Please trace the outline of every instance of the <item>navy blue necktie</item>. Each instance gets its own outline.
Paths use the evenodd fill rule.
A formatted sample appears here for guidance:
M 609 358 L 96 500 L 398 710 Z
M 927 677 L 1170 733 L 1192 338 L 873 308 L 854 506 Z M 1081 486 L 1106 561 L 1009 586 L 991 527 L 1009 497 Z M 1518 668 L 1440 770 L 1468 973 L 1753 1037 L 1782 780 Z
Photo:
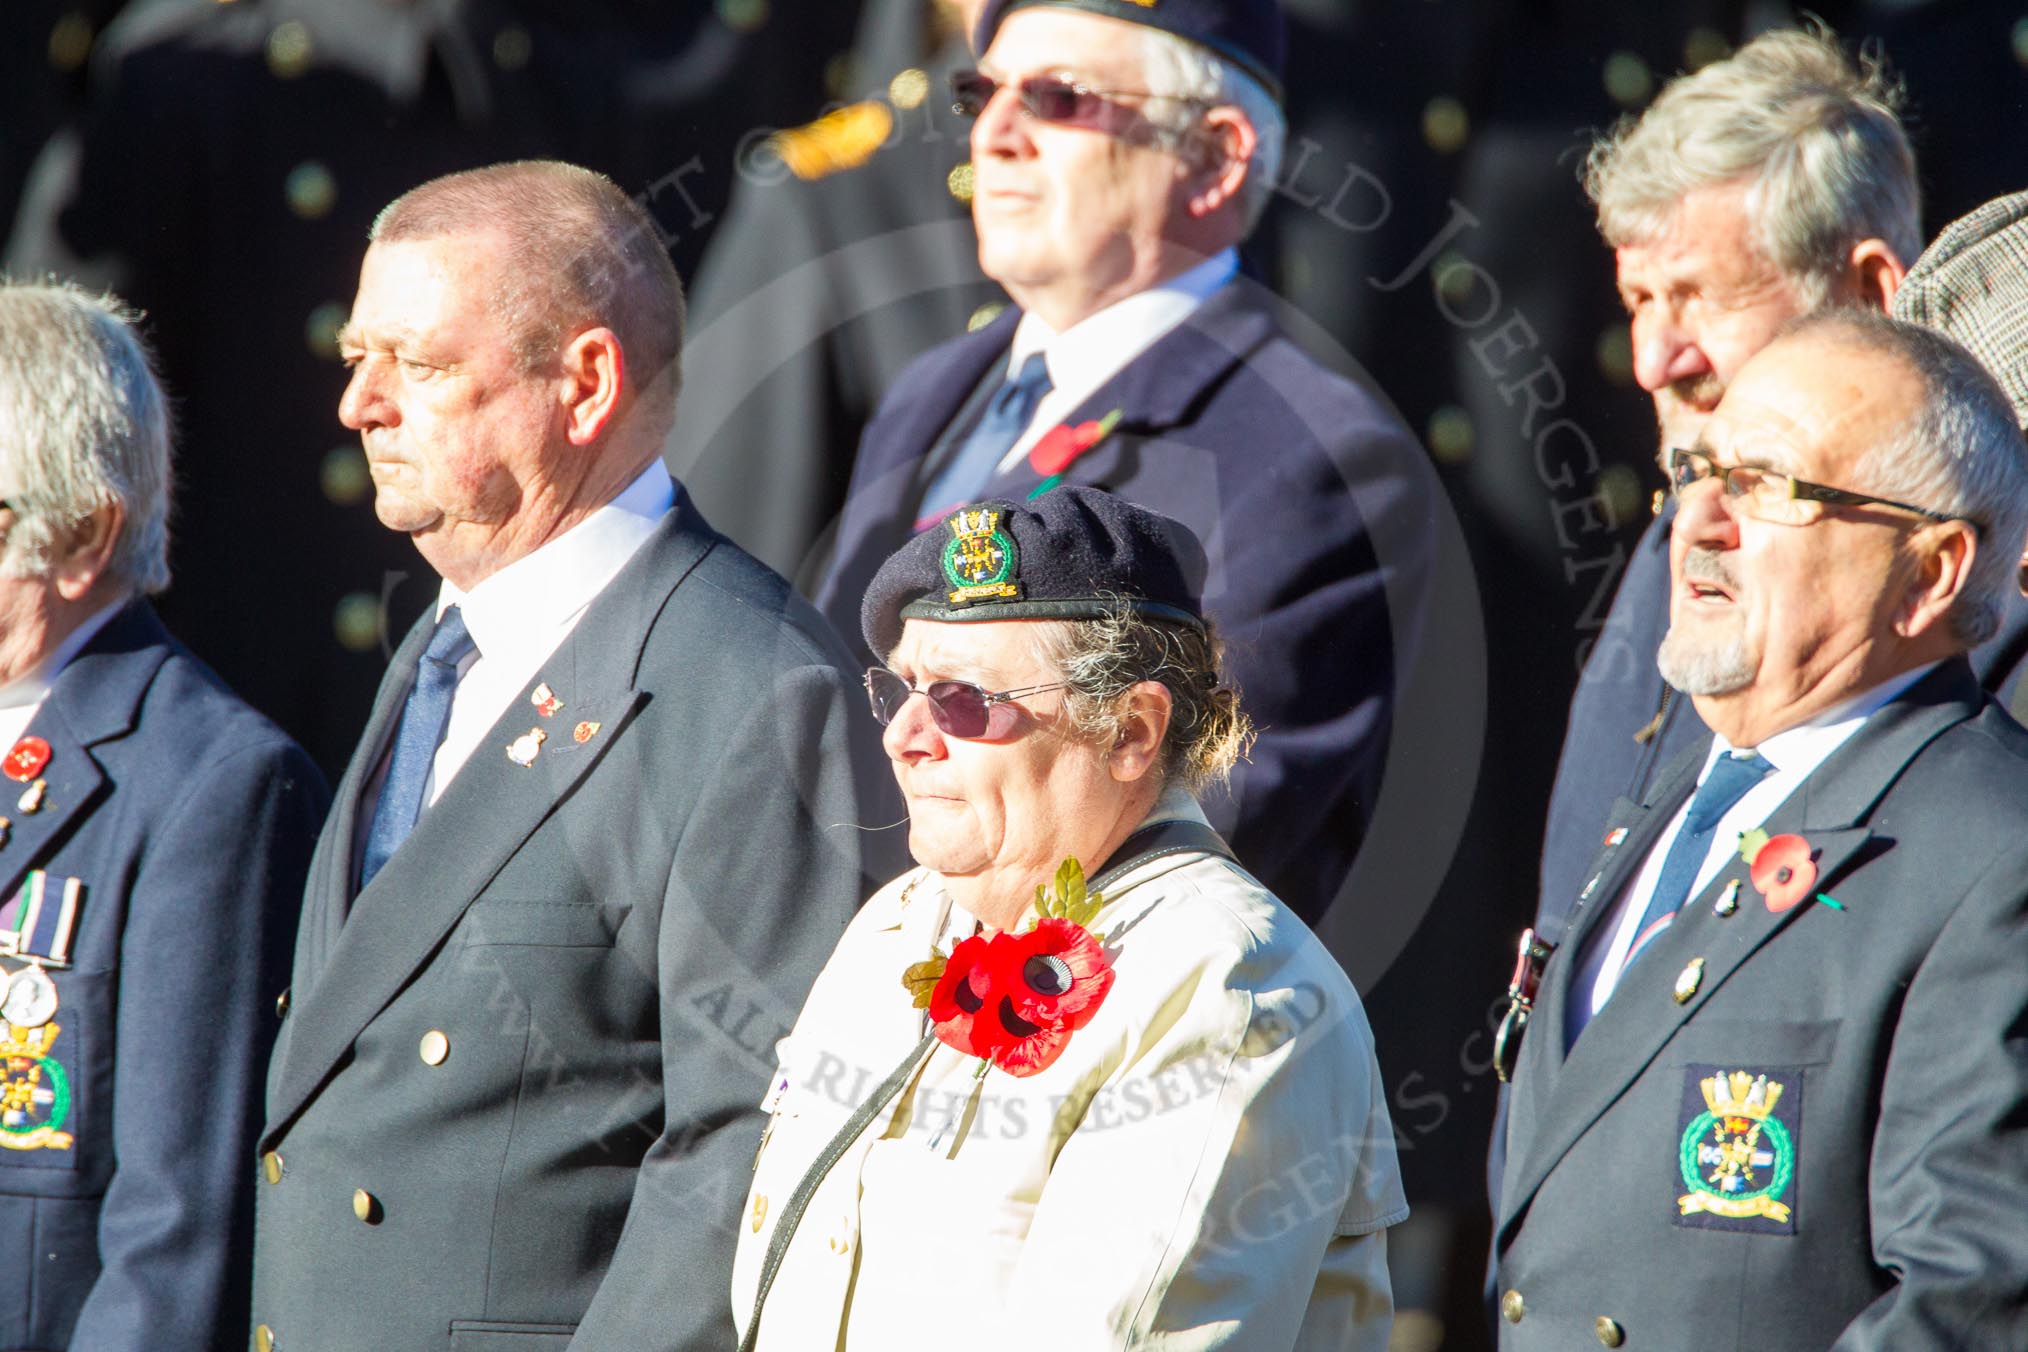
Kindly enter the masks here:
M 1751 751 L 1720 756 L 1696 791 L 1657 878 L 1657 882 L 1641 918 L 1621 972 L 1621 981 L 1656 932 L 1689 900 L 1691 889 L 1706 857 L 1719 821 L 1774 768 L 1766 759 Z M 1592 1016 L 1591 993 L 1612 943 L 1612 935 L 1602 930 L 1593 934 L 1593 942 L 1572 986 L 1566 1014 L 1567 1041 L 1572 1043 Z
M 977 499 L 992 480 L 1000 462 L 1026 430 L 1039 403 L 1053 387 L 1042 352 L 1029 355 L 1018 372 L 992 395 L 984 415 L 963 443 L 935 475 L 919 503 L 917 522 L 933 520 L 951 509 Z
M 451 607 L 442 615 L 418 665 L 415 681 L 407 697 L 362 857 L 359 881 L 361 890 L 373 879 L 414 827 L 421 810 L 435 755 L 445 732 L 458 679 L 458 664 L 476 648 L 457 605 Z

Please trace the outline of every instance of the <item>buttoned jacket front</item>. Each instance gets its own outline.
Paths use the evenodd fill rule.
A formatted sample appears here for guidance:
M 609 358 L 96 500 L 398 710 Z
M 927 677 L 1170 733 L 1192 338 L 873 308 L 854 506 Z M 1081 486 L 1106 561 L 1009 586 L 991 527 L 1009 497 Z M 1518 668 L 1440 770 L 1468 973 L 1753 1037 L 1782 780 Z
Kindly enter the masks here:
M 373 880 L 351 896 L 362 788 L 386 752 L 430 628 L 420 624 L 397 653 L 313 864 L 294 973 L 293 1001 L 270 1075 L 253 1317 L 275 1347 L 319 1352 L 722 1349 L 730 1336 L 725 1284 L 771 1050 L 863 892 L 861 812 L 885 820 L 854 779 L 853 742 L 871 768 L 875 726 L 823 623 L 772 574 L 711 531 L 679 492 L 676 507 L 591 606 Z M 525 765 L 507 752 L 545 734 Z M 561 703 L 547 711 L 532 699 L 540 683 Z
M 1575 961 L 1691 790 L 1709 741 L 1679 758 L 1642 802 L 1622 800 L 1607 823 L 1562 945 L 1550 962 L 1511 1088 L 1494 1248 L 1503 1349 L 1565 1349 L 1602 1336 L 1629 1349 L 1801 1347 L 1909 1351 L 2028 1346 L 2028 1082 L 2028 734 L 1982 692 L 1967 661 L 1951 659 L 1877 711 L 1765 820 L 1764 831 L 1804 839 L 1814 875 L 1796 896 L 1765 899 L 1736 855 L 1648 946 L 1566 1054 L 1562 1032 Z

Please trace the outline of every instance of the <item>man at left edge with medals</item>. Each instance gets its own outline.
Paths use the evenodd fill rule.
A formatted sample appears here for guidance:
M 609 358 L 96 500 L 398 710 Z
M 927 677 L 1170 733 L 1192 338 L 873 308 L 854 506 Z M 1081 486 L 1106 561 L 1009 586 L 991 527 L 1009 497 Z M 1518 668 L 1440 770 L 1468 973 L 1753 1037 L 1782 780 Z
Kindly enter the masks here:
M 149 1352 L 245 1346 L 259 1094 L 299 898 L 328 793 L 302 749 L 236 697 L 162 626 L 144 597 L 165 588 L 171 467 L 168 405 L 130 315 L 118 302 L 67 286 L 0 283 L 0 1223 L 0 1348 Z

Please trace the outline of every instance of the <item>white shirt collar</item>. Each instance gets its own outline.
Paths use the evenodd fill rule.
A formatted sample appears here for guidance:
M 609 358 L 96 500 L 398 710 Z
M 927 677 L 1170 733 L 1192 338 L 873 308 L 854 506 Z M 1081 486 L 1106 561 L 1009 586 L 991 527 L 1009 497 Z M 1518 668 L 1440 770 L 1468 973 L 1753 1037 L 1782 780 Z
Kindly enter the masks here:
M 1041 351 L 1055 389 L 1085 384 L 1087 393 L 1182 321 L 1237 273 L 1237 250 L 1229 247 L 1174 277 L 1117 302 L 1058 334 L 1032 311 L 1023 314 L 1011 343 L 1008 373 L 1018 372 L 1028 356 Z M 1105 373 L 1093 382 L 1088 373 L 1099 369 Z
M 1850 737 L 1874 713 L 1918 682 L 1939 664 L 1932 662 L 1898 675 L 1826 709 L 1805 722 L 1764 739 L 1753 749 L 1784 775 L 1809 773 Z M 1736 749 L 1721 735 L 1714 733 L 1713 744 L 1704 766 L 1706 774 L 1720 755 L 1733 753 Z
M 674 482 L 660 458 L 651 462 L 625 490 L 572 529 L 483 580 L 468 593 L 443 580 L 436 610 L 438 620 L 451 605 L 458 605 L 480 656 L 507 659 L 527 651 L 537 663 L 556 647 L 556 630 L 572 623 L 642 545 L 674 504 Z
M 0 710 L 38 705 L 44 699 L 57 676 L 95 635 L 132 599 L 123 595 L 96 611 L 74 630 L 34 668 L 0 687 Z

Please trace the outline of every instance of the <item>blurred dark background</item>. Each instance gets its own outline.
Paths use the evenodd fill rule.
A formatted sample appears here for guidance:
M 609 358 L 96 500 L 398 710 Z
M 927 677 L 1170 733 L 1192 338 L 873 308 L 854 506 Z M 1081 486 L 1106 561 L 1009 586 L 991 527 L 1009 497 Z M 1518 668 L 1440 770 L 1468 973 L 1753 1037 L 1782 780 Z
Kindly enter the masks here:
M 717 0 L 715 4 L 609 0 L 14 0 L 0 8 L 0 219 L 12 272 L 56 272 L 112 287 L 144 310 L 179 412 L 181 497 L 166 620 L 240 691 L 297 736 L 335 778 L 353 745 L 383 667 L 385 646 L 434 595 L 426 566 L 374 520 L 364 459 L 334 415 L 344 376 L 334 354 L 371 216 L 397 193 L 437 173 L 512 157 L 559 156 L 602 170 L 650 205 L 695 296 L 694 334 L 807 261 L 916 222 L 964 219 L 964 128 L 943 111 L 938 79 L 964 52 L 936 0 Z M 1493 1101 L 1487 1017 L 1534 902 L 1536 851 L 1571 687 L 1656 488 L 1650 403 L 1632 382 L 1627 336 L 1576 171 L 1590 132 L 1644 106 L 1660 83 L 1798 15 L 1786 5 L 1699 0 L 1662 8 L 1586 0 L 1284 0 L 1293 30 L 1284 190 L 1248 251 L 1248 266 L 1311 316 L 1388 391 L 1439 467 L 1467 540 L 1484 610 L 1433 622 L 1482 627 L 1489 665 L 1487 733 L 1464 840 L 1409 947 L 1367 991 L 1416 1219 L 1392 1236 L 1400 1349 L 1485 1347 L 1477 1294 L 1486 1228 L 1481 1166 Z M 709 392 L 689 391 L 671 459 L 723 527 L 787 572 L 798 572 L 837 504 L 857 427 L 902 361 L 988 312 L 998 296 L 962 253 L 866 264 L 911 272 L 769 294 L 767 384 L 703 415 Z M 2023 187 L 2028 104 L 2028 21 L 2019 7 L 1968 0 L 1879 0 L 1813 7 L 1848 44 L 1875 43 L 1905 81 L 1930 233 L 1987 198 Z M 1519 319 L 1538 345 L 1511 359 L 1484 339 Z M 1559 417 L 1574 423 L 1537 463 L 1535 437 Z

